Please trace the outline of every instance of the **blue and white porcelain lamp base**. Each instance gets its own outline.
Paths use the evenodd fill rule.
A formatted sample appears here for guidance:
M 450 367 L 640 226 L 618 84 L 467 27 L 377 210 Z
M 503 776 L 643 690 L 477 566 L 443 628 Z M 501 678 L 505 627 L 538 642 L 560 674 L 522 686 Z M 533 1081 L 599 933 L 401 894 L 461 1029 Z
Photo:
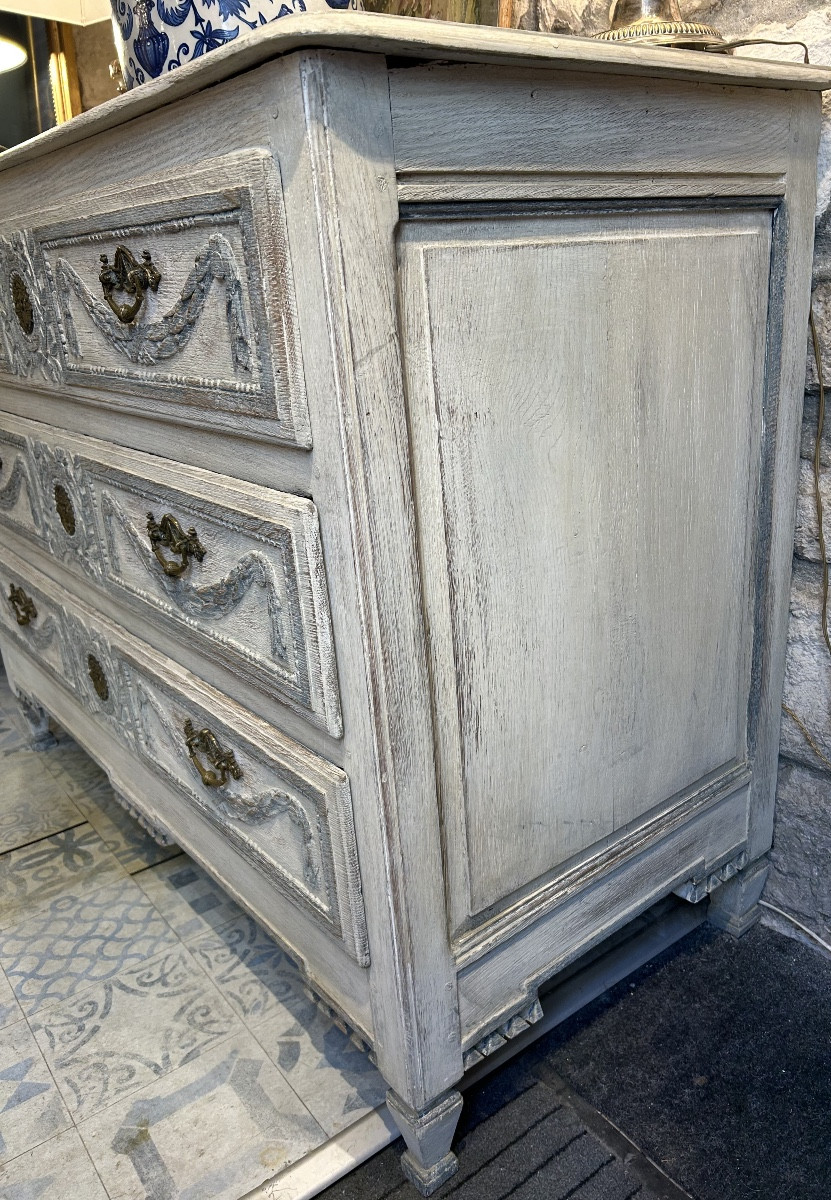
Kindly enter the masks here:
M 324 12 L 363 8 L 362 0 L 177 0 L 111 0 L 115 38 L 126 86 L 131 88 L 179 67 L 263 25 L 286 16 L 309 11 Z

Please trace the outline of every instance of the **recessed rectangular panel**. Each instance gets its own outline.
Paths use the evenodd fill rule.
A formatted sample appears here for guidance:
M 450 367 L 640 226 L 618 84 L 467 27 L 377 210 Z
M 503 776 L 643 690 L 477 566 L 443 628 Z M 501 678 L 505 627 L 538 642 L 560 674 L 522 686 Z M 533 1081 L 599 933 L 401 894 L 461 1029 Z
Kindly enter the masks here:
M 769 211 L 689 211 L 412 221 L 403 225 L 400 244 L 402 314 L 426 609 L 430 635 L 452 925 L 455 929 L 719 770 L 744 760 L 751 646 L 750 537 L 756 493 L 766 332 L 771 220 Z

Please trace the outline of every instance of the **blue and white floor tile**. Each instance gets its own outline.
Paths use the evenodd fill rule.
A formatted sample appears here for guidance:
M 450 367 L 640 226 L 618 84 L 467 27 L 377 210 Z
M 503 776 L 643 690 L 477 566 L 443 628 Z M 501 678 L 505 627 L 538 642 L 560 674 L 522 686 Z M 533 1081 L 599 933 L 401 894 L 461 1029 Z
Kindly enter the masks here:
M 325 1134 L 252 1035 L 246 1032 L 203 1054 L 187 1066 L 79 1125 L 81 1135 L 110 1195 L 129 1200 L 143 1200 L 147 1197 L 175 1197 L 179 1200 L 236 1200 L 326 1140 Z
M 76 1129 L 72 1127 L 5 1164 L 0 1170 L 0 1195 L 3 1200 L 109 1200 L 108 1195 Z
M 392 1140 L 394 1133 L 384 1111 L 384 1083 L 365 1055 L 306 999 L 297 965 L 178 847 L 159 848 L 119 805 L 104 774 L 60 729 L 55 749 L 31 753 L 6 680 L 0 671 L 0 753 L 4 767 L 0 806 L 0 1200 L 233 1200 L 278 1189 L 282 1200 L 311 1196 Z
M 80 1121 L 127 1095 L 191 1062 L 209 1047 L 243 1030 L 229 1005 L 198 968 L 184 946 L 179 945 L 75 996 L 71 1003 L 53 1008 L 30 1023 L 42 1052 L 75 1119 Z
M 182 854 L 178 857 L 141 872 L 135 880 L 181 940 L 188 941 L 202 934 L 218 929 L 243 916 L 242 910 L 219 885 L 190 858 Z
M 125 810 L 115 797 L 107 776 L 80 748 L 71 743 L 58 754 L 47 755 L 47 766 L 64 793 L 96 831 L 109 851 L 119 862 L 126 872 L 132 874 L 180 855 L 182 851 L 176 846 L 162 847 L 151 838 Z
M 19 749 L 3 758 L 3 797 L 15 798 L 15 803 L 0 803 L 0 854 L 82 823 L 84 818 L 43 762 L 44 752 L 34 752 L 27 749 Z
M 239 917 L 215 932 L 191 940 L 188 945 L 196 959 L 249 1027 L 254 1028 L 274 1012 L 290 1009 L 303 998 L 301 976 L 295 964 L 258 925 L 249 915 L 242 913 Z
M 126 876 L 89 892 L 83 884 L 41 904 L 35 903 L 24 917 L 0 933 L 0 963 L 27 1018 L 42 1010 L 66 1000 L 93 983 L 110 980 L 129 967 L 141 965 L 161 951 L 177 944 L 174 933 L 132 879 Z
M 5 1163 L 72 1126 L 72 1121 L 31 1031 L 24 1019 L 5 1030 L 0 1041 L 0 1163 Z
M 124 877 L 121 868 L 90 825 L 82 824 L 0 855 L 0 928 L 6 928 L 25 916 L 35 904 L 39 905 L 73 887 L 91 890 Z

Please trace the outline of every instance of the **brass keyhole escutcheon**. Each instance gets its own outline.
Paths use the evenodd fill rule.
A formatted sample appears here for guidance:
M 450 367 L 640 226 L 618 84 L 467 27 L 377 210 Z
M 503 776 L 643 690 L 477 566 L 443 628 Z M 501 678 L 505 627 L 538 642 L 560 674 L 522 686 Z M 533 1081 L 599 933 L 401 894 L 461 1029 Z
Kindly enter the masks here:
M 31 623 L 37 616 L 37 610 L 33 600 L 25 593 L 24 588 L 11 584 L 8 598 L 14 612 L 18 625 L 25 626 Z
M 242 778 L 243 772 L 236 761 L 233 751 L 222 749 L 216 737 L 209 728 L 197 730 L 189 718 L 184 723 L 184 731 L 188 753 L 192 763 L 198 772 L 205 786 L 211 788 L 221 788 L 228 780 L 229 776 L 236 780 Z M 205 766 L 200 759 L 200 753 L 208 760 L 210 766 Z
M 74 508 L 71 500 L 65 488 L 60 484 L 56 484 L 54 488 L 54 495 L 55 507 L 62 525 L 68 535 L 73 536 L 76 530 L 76 521 Z
M 34 329 L 34 312 L 30 294 L 22 277 L 16 273 L 12 273 L 10 281 L 13 305 L 16 317 L 21 328 L 27 336 L 31 336 Z
M 90 653 L 87 660 L 88 672 L 96 693 L 101 700 L 105 702 L 109 699 L 109 688 L 106 676 L 102 667 L 99 661 L 94 655 Z

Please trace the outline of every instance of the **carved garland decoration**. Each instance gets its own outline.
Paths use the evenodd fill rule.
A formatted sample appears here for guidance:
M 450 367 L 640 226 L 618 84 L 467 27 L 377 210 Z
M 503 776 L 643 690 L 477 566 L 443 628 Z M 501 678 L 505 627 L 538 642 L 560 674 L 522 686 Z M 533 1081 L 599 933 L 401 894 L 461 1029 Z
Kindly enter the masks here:
M 285 627 L 285 615 L 272 565 L 265 556 L 256 551 L 251 551 L 242 557 L 227 575 L 211 584 L 197 587 L 189 579 L 171 576 L 160 570 L 154 551 L 110 494 L 104 493 L 101 499 L 101 509 L 106 519 L 115 518 L 125 533 L 136 556 L 150 576 L 183 613 L 192 618 L 217 620 L 225 617 L 239 605 L 251 588 L 257 585 L 264 589 L 269 622 L 271 652 L 274 659 L 288 672 L 292 667 Z
M 226 315 L 231 341 L 232 362 L 236 370 L 250 373 L 252 356 L 239 272 L 231 245 L 223 235 L 213 234 L 205 250 L 196 255 L 195 264 L 183 287 L 179 299 L 160 320 L 123 323 L 109 306 L 91 293 L 73 266 L 63 258 L 56 260 L 55 275 L 65 327 L 68 352 L 77 359 L 82 357 L 70 307 L 71 293 L 75 294 L 98 329 L 112 348 L 135 364 L 152 366 L 179 353 L 188 345 L 205 305 L 214 280 L 224 284 Z

